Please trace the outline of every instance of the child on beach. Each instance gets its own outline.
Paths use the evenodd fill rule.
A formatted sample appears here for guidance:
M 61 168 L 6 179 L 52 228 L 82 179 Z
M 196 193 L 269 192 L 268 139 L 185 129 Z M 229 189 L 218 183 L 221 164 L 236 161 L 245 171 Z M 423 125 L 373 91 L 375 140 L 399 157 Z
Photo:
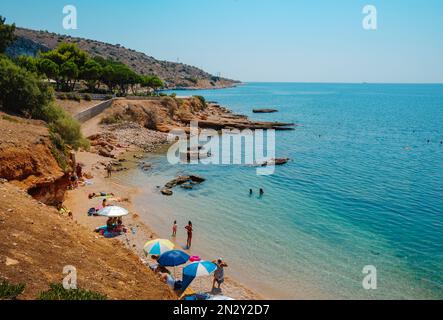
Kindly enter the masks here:
M 177 221 L 175 220 L 173 224 L 172 231 L 172 237 L 176 237 L 177 229 Z
M 192 236 L 193 230 L 192 222 L 190 221 L 189 221 L 187 226 L 185 228 L 187 231 L 187 248 L 190 249 L 192 240 Z

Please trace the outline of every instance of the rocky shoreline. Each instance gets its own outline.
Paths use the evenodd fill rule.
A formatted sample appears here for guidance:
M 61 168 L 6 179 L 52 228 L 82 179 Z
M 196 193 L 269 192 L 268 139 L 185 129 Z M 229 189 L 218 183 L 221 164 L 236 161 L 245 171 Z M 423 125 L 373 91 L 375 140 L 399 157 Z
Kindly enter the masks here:
M 279 131 L 286 130 L 294 130 L 295 123 L 279 122 L 255 121 L 242 114 L 234 114 L 231 110 L 216 103 L 203 103 L 197 98 L 175 98 L 166 97 L 163 99 L 154 101 L 150 100 L 140 100 L 136 101 L 120 99 L 113 102 L 111 107 L 99 116 L 100 120 L 96 126 L 96 130 L 88 130 L 95 133 L 87 137 L 91 142 L 91 152 L 96 153 L 104 157 L 116 159 L 118 153 L 135 147 L 147 152 L 152 152 L 159 147 L 168 143 L 168 133 L 179 128 L 189 134 L 191 122 L 197 122 L 200 129 L 212 129 L 219 131 L 224 129 L 233 130 L 256 130 L 260 129 L 264 130 L 271 129 Z
M 141 117 L 137 117 L 132 121 L 124 121 L 113 124 L 104 124 L 98 119 L 92 119 L 82 125 L 91 127 L 89 132 L 96 132 L 88 137 L 91 142 L 91 150 L 77 154 L 77 158 L 86 165 L 85 171 L 93 174 L 93 186 L 85 186 L 78 190 L 68 192 L 68 201 L 64 203 L 74 212 L 74 218 L 86 226 L 90 227 L 94 226 L 94 218 L 85 216 L 88 205 L 84 204 L 81 199 L 86 198 L 88 192 L 101 188 L 108 192 L 112 192 L 121 197 L 129 196 L 124 205 L 129 207 L 132 212 L 136 212 L 131 203 L 131 197 L 127 192 L 131 194 L 138 194 L 136 190 L 129 191 L 131 187 L 123 185 L 120 180 L 116 186 L 112 179 L 105 179 L 105 166 L 111 162 L 114 172 L 136 169 L 146 171 L 152 168 L 150 163 L 143 161 L 144 154 L 153 152 L 168 143 L 166 130 L 159 130 L 167 126 L 171 128 L 187 128 L 188 122 L 184 119 L 179 120 L 172 118 L 168 123 L 160 123 L 157 130 L 148 129 L 142 124 Z M 222 107 L 215 103 L 209 103 L 204 110 L 193 111 L 193 116 L 204 126 L 214 122 L 216 128 L 268 128 L 279 127 L 280 123 L 268 122 L 257 122 L 251 121 L 244 115 L 233 114 L 229 109 Z M 134 251 L 143 260 L 142 248 L 145 241 L 156 237 L 154 232 L 140 220 L 140 215 L 136 213 L 128 222 L 130 226 L 138 228 L 137 235 L 129 235 L 121 239 L 126 246 Z M 180 176 L 166 183 L 163 187 L 159 187 L 157 191 L 166 196 L 172 195 L 174 187 L 190 188 L 205 181 L 204 177 L 190 176 Z M 226 294 L 238 299 L 261 299 L 262 297 L 229 278 L 226 283 Z M 121 109 L 134 111 L 130 105 L 134 102 L 120 100 L 118 105 L 96 118 L 101 118 L 114 115 L 114 112 L 121 112 Z M 196 289 L 204 290 L 207 284 L 196 282 Z M 286 163 L 288 159 L 276 160 L 274 164 L 281 164 Z M 145 110 L 152 107 L 152 105 L 137 105 Z

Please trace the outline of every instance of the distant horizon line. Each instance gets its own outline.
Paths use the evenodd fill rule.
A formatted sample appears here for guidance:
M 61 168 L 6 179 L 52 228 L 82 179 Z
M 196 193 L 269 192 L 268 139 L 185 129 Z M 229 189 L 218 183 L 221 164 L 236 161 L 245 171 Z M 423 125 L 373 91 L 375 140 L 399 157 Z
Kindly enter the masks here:
M 443 82 L 362 82 L 344 82 L 336 81 L 338 82 L 324 81 L 305 81 L 307 82 L 299 81 L 239 81 L 241 82 L 237 85 L 252 83 L 261 83 L 284 84 L 363 84 L 361 85 L 368 84 L 375 84 L 398 85 L 443 85 Z

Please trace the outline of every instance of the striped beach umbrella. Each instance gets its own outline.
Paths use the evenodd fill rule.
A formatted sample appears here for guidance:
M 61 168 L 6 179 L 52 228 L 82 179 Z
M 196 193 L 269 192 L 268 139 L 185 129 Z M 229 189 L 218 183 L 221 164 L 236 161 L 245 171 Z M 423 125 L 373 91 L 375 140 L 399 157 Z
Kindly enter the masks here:
M 159 256 L 166 252 L 174 249 L 174 245 L 171 241 L 164 239 L 155 239 L 157 240 L 153 240 L 149 241 L 145 244 L 143 249 L 146 255 L 155 255 Z
M 197 262 L 194 262 L 183 268 L 183 276 L 195 277 L 208 276 L 216 270 L 217 266 L 213 263 L 209 261 L 201 261 Z
M 183 268 L 183 275 L 182 280 L 183 278 L 182 285 L 183 285 L 182 290 L 185 290 L 191 283 L 196 277 L 208 276 L 216 270 L 217 268 L 216 264 L 213 263 L 209 261 L 197 261 L 199 262 L 194 262 Z

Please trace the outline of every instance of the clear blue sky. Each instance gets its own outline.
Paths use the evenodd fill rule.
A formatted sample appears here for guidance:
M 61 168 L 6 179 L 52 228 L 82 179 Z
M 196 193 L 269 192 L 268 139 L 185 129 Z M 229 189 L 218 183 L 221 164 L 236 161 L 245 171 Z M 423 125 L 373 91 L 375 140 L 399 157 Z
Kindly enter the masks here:
M 443 1 L 439 0 L 219 0 L 142 0 L 136 1 L 88 0 L 1 0 L 0 5 L 0 14 L 7 17 L 7 22 L 15 22 L 18 26 L 68 34 L 126 46 L 163 60 L 178 61 L 200 67 L 212 73 L 220 72 L 222 76 L 248 81 L 349 82 L 443 82 Z M 378 31 L 367 31 L 362 28 L 362 8 L 367 4 L 374 4 L 378 10 Z M 62 7 L 67 4 L 74 4 L 78 10 L 78 30 L 65 31 L 62 26 Z

